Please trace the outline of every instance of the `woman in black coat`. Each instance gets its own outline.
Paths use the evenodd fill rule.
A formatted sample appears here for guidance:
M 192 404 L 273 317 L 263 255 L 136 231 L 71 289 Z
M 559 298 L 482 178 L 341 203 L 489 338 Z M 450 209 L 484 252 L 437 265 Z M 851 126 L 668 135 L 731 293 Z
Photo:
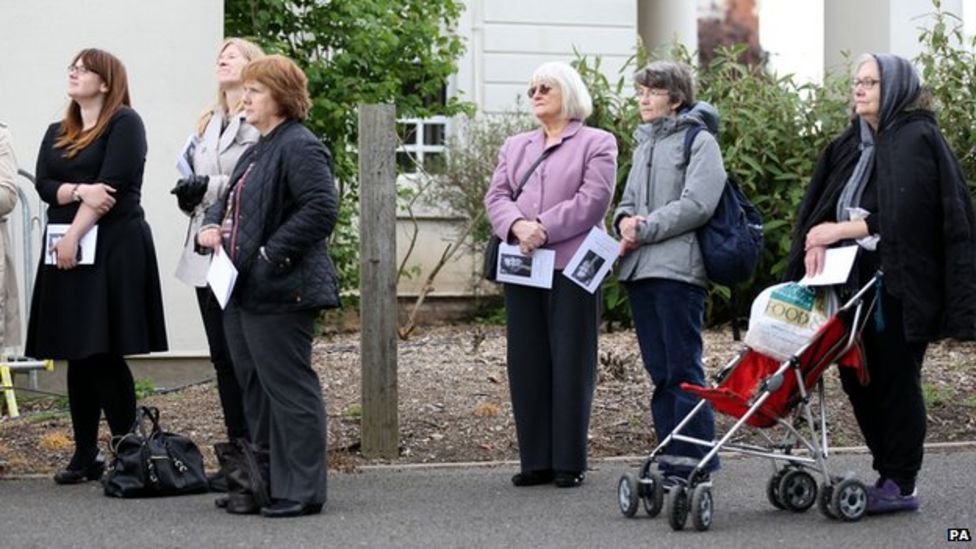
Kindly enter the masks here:
M 104 469 L 104 460 L 98 451 L 97 438 L 100 415 L 103 410 L 113 435 L 126 434 L 134 422 L 136 401 L 133 379 L 123 356 L 167 350 L 160 284 L 152 236 L 140 203 L 143 170 L 147 149 L 144 126 L 138 114 L 131 109 L 125 68 L 117 58 L 103 50 L 87 49 L 79 53 L 68 67 L 68 95 L 72 98 L 64 120 L 49 127 L 41 145 L 36 167 L 36 184 L 39 195 L 48 205 L 45 244 L 34 287 L 26 346 L 28 356 L 68 360 L 67 387 L 76 449 L 68 466 L 53 477 L 60 485 L 99 479 Z M 81 238 L 96 228 L 94 263 L 79 262 Z M 62 238 L 55 237 L 57 227 L 67 228 Z
M 856 242 L 861 246 L 848 288 L 866 284 L 879 269 L 883 272 L 876 314 L 863 331 L 863 344 L 870 382 L 863 386 L 850 369 L 841 369 L 842 381 L 880 478 L 868 491 L 868 514 L 918 509 L 919 503 L 915 484 L 922 462 L 927 419 L 921 385 L 921 368 L 928 343 L 944 337 L 971 339 L 976 335 L 976 229 L 971 198 L 960 165 L 944 139 L 929 108 L 930 94 L 921 87 L 917 73 L 907 60 L 893 55 L 864 55 L 858 60 L 854 83 L 854 123 L 823 152 L 800 209 L 787 274 L 793 280 L 822 271 L 826 248 Z
M 269 459 L 271 500 L 259 510 L 267 518 L 319 513 L 326 499 L 326 425 L 321 386 L 311 363 L 311 348 L 318 311 L 338 306 L 338 279 L 326 245 L 337 219 L 337 196 L 332 177 L 329 152 L 303 124 L 310 105 L 305 74 L 289 59 L 275 54 L 252 61 L 243 69 L 245 116 L 262 137 L 238 159 L 226 198 L 210 208 L 197 238 L 200 245 L 228 255 L 238 270 L 237 282 L 224 314 L 224 328 L 235 371 L 243 392 L 245 417 L 259 460 Z M 226 510 L 235 513 L 257 512 L 257 507 L 234 505 L 234 473 L 227 474 L 232 500 Z

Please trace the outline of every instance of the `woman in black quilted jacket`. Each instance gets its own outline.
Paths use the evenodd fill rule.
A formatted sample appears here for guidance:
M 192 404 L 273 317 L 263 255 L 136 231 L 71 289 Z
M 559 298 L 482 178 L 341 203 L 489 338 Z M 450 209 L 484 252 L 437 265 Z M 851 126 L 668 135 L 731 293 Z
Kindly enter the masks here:
M 258 461 L 269 460 L 270 502 L 257 501 L 264 517 L 284 517 L 319 513 L 326 499 L 326 426 L 321 386 L 310 362 L 315 319 L 322 308 L 338 307 L 338 280 L 326 243 L 337 220 L 337 196 L 331 171 L 330 152 L 302 123 L 310 107 L 306 77 L 293 61 L 277 54 L 252 61 L 243 69 L 245 116 L 261 135 L 260 140 L 241 156 L 234 171 L 226 198 L 210 208 L 197 238 L 200 245 L 228 255 L 238 270 L 237 282 L 224 312 L 224 327 L 235 370 L 244 394 L 244 409 Z M 228 511 L 238 513 L 257 512 L 257 506 L 228 506 Z

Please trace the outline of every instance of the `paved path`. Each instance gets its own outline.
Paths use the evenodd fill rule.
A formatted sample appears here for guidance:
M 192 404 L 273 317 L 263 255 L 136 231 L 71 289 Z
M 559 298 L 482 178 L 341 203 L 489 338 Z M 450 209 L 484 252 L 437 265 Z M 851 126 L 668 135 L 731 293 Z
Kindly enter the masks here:
M 60 488 L 48 479 L 0 480 L 0 547 L 488 547 L 732 547 L 909 548 L 967 545 L 946 543 L 947 527 L 966 527 L 976 535 L 976 448 L 960 450 L 929 450 L 919 488 L 924 503 L 920 512 L 884 517 L 870 517 L 851 525 L 825 519 L 815 508 L 801 515 L 773 509 L 766 501 L 764 490 L 770 470 L 769 462 L 758 458 L 728 458 L 714 481 L 716 513 L 712 530 L 672 532 L 665 517 L 624 519 L 615 505 L 615 483 L 621 472 L 631 470 L 636 463 L 596 462 L 583 487 L 569 491 L 548 486 L 516 489 L 509 482 L 514 466 L 425 469 L 373 469 L 353 474 L 330 474 L 330 500 L 323 515 L 283 520 L 230 516 L 212 506 L 212 495 L 146 500 L 119 500 L 103 497 L 96 483 Z M 830 457 L 836 473 L 854 470 L 862 480 L 871 480 L 868 455 L 842 454 Z

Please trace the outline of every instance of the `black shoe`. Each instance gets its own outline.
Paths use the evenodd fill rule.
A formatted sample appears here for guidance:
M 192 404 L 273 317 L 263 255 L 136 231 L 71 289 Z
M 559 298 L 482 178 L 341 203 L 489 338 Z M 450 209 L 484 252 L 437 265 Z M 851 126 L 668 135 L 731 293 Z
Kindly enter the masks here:
M 207 477 L 210 491 L 222 493 L 228 491 L 227 480 L 223 467 L 213 474 Z
M 237 515 L 248 515 L 259 514 L 261 509 L 254 501 L 250 495 L 230 494 L 227 498 L 224 508 L 227 513 Z M 214 505 L 218 505 L 217 500 Z
M 555 471 L 554 483 L 557 487 L 564 488 L 571 488 L 580 486 L 583 482 L 585 478 L 585 473 L 580 471 Z
M 317 514 L 321 512 L 324 504 L 318 503 L 303 503 L 282 499 L 280 500 L 275 500 L 271 505 L 261 508 L 261 513 L 264 517 L 271 518 L 283 518 Z
M 537 471 L 530 471 L 518 473 L 512 477 L 512 483 L 517 487 L 521 487 L 539 485 L 551 483 L 553 481 L 554 475 L 553 470 L 541 470 Z
M 91 463 L 86 466 L 77 469 L 69 467 L 59 471 L 53 477 L 55 482 L 60 485 L 76 484 L 87 481 L 98 481 L 102 476 L 105 469 L 105 458 L 99 451 Z
M 215 507 L 222 509 L 226 509 L 228 506 L 230 498 L 228 495 L 222 495 L 217 497 L 214 501 Z

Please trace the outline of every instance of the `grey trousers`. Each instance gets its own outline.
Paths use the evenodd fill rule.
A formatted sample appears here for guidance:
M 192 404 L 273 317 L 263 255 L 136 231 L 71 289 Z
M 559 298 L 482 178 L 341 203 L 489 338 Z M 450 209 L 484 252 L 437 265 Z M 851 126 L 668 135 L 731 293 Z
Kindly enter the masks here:
M 285 499 L 305 503 L 324 503 L 326 499 L 326 421 L 320 381 L 311 366 L 311 348 L 316 311 L 311 310 L 277 314 L 255 314 L 242 310 L 232 299 L 224 313 L 225 334 L 236 374 L 243 393 L 244 412 L 253 443 L 270 450 L 270 486 L 272 499 Z
M 507 354 L 508 374 L 519 447 L 521 466 L 523 472 L 546 470 L 585 471 L 587 467 L 587 435 L 596 378 L 597 344 L 601 293 L 590 294 L 558 272 L 554 274 L 552 290 L 505 284 L 505 302 L 507 313 Z

